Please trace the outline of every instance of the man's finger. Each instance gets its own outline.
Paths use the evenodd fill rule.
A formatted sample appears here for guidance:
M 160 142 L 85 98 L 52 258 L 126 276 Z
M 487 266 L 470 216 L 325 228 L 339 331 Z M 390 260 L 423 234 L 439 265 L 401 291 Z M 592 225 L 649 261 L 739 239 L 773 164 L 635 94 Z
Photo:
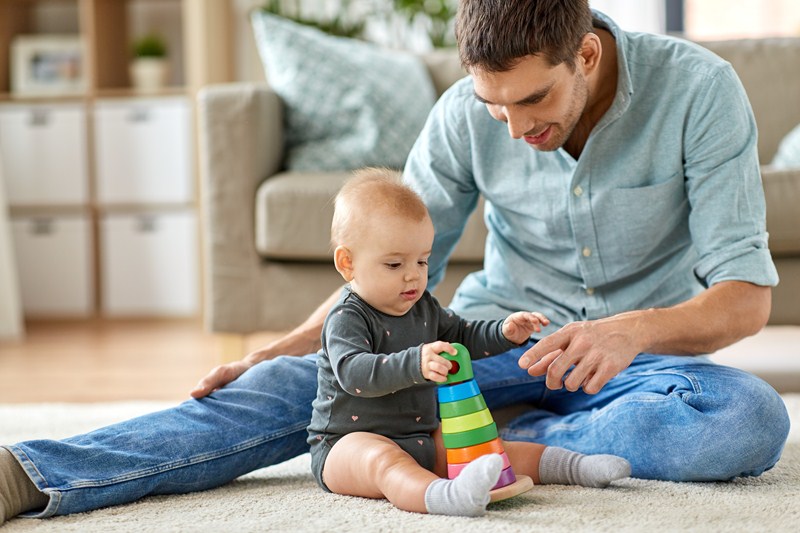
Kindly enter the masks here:
M 555 359 L 548 367 L 546 381 L 547 388 L 554 390 L 558 390 L 562 389 L 564 376 L 573 363 L 576 358 L 564 351 L 560 356 Z
M 545 374 L 550 364 L 564 352 L 559 349 L 544 356 L 536 363 L 528 368 L 528 374 L 532 376 L 541 376 Z
M 537 342 L 521 356 L 518 362 L 519 366 L 524 369 L 528 368 L 546 355 L 553 352 L 558 349 L 562 349 L 566 347 L 568 339 L 564 339 L 564 333 L 560 330 L 545 337 Z

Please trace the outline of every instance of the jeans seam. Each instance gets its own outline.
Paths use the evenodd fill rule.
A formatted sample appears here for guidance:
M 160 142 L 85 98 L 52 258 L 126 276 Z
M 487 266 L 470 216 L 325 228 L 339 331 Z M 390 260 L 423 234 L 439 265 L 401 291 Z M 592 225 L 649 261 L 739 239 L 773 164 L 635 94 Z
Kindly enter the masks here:
M 199 455 L 186 459 L 160 465 L 146 469 L 128 473 L 124 475 L 97 481 L 80 481 L 72 483 L 60 490 L 64 491 L 89 488 L 93 488 L 122 483 L 181 468 L 195 465 L 231 455 L 240 451 L 256 447 L 264 443 L 290 434 L 307 427 L 307 423 L 301 423 L 290 427 L 281 432 L 249 440 L 221 451 Z

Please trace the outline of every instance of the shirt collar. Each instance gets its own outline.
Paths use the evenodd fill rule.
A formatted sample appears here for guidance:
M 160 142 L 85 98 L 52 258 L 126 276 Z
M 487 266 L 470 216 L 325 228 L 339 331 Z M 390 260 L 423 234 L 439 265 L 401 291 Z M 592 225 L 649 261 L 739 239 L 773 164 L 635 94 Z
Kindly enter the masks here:
M 628 43 L 626 34 L 611 18 L 599 11 L 593 10 L 593 26 L 610 31 L 616 42 L 616 47 L 618 71 L 617 89 L 616 94 L 611 106 L 601 120 L 598 126 L 605 125 L 622 115 L 629 107 L 634 90 L 628 63 L 627 50 Z

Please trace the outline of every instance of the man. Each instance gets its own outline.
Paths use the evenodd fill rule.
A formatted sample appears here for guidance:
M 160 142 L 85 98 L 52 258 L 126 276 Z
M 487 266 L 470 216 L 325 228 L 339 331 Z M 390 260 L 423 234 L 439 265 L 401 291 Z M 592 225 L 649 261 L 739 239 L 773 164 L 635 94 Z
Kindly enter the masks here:
M 599 13 L 592 14 L 585 0 L 462 0 L 456 32 L 461 57 L 471 76 L 455 85 L 439 100 L 410 156 L 404 174 L 427 203 L 437 232 L 430 267 L 432 285 L 443 277 L 447 258 L 480 194 L 486 198 L 488 236 L 484 270 L 465 279 L 451 306 L 466 317 L 499 317 L 521 309 L 541 309 L 555 326 L 539 342 L 475 364 L 475 376 L 490 409 L 527 401 L 534 407 L 511 422 L 502 436 L 569 448 L 584 453 L 609 453 L 627 458 L 636 477 L 676 480 L 723 480 L 742 475 L 758 475 L 778 462 L 788 431 L 788 416 L 776 391 L 755 377 L 690 355 L 712 352 L 764 327 L 770 311 L 770 287 L 778 281 L 768 250 L 753 117 L 743 89 L 729 65 L 699 47 L 664 37 L 625 33 Z M 63 441 L 30 441 L 0 452 L 0 520 L 34 508 L 38 517 L 81 511 L 161 493 L 185 492 L 220 485 L 244 473 L 303 453 L 316 379 L 314 356 L 273 358 L 279 354 L 304 354 L 318 349 L 321 322 L 337 295 L 332 295 L 308 320 L 289 335 L 238 362 L 216 368 L 191 393 L 200 400 Z

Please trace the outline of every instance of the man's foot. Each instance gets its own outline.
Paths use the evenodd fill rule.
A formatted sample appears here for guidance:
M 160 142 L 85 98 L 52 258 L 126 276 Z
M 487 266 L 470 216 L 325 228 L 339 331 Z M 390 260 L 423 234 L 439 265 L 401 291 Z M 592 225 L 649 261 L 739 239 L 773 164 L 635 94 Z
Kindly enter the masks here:
M 631 473 L 630 463 L 625 459 L 612 455 L 585 455 L 558 447 L 548 446 L 543 453 L 539 465 L 539 476 L 541 484 L 560 484 L 599 488 L 607 487 L 613 481 L 624 478 L 629 477 Z
M 5 448 L 0 447 L 0 525 L 23 512 L 45 506 L 49 499 L 45 494 L 39 491 L 35 485 L 28 477 L 13 455 Z

